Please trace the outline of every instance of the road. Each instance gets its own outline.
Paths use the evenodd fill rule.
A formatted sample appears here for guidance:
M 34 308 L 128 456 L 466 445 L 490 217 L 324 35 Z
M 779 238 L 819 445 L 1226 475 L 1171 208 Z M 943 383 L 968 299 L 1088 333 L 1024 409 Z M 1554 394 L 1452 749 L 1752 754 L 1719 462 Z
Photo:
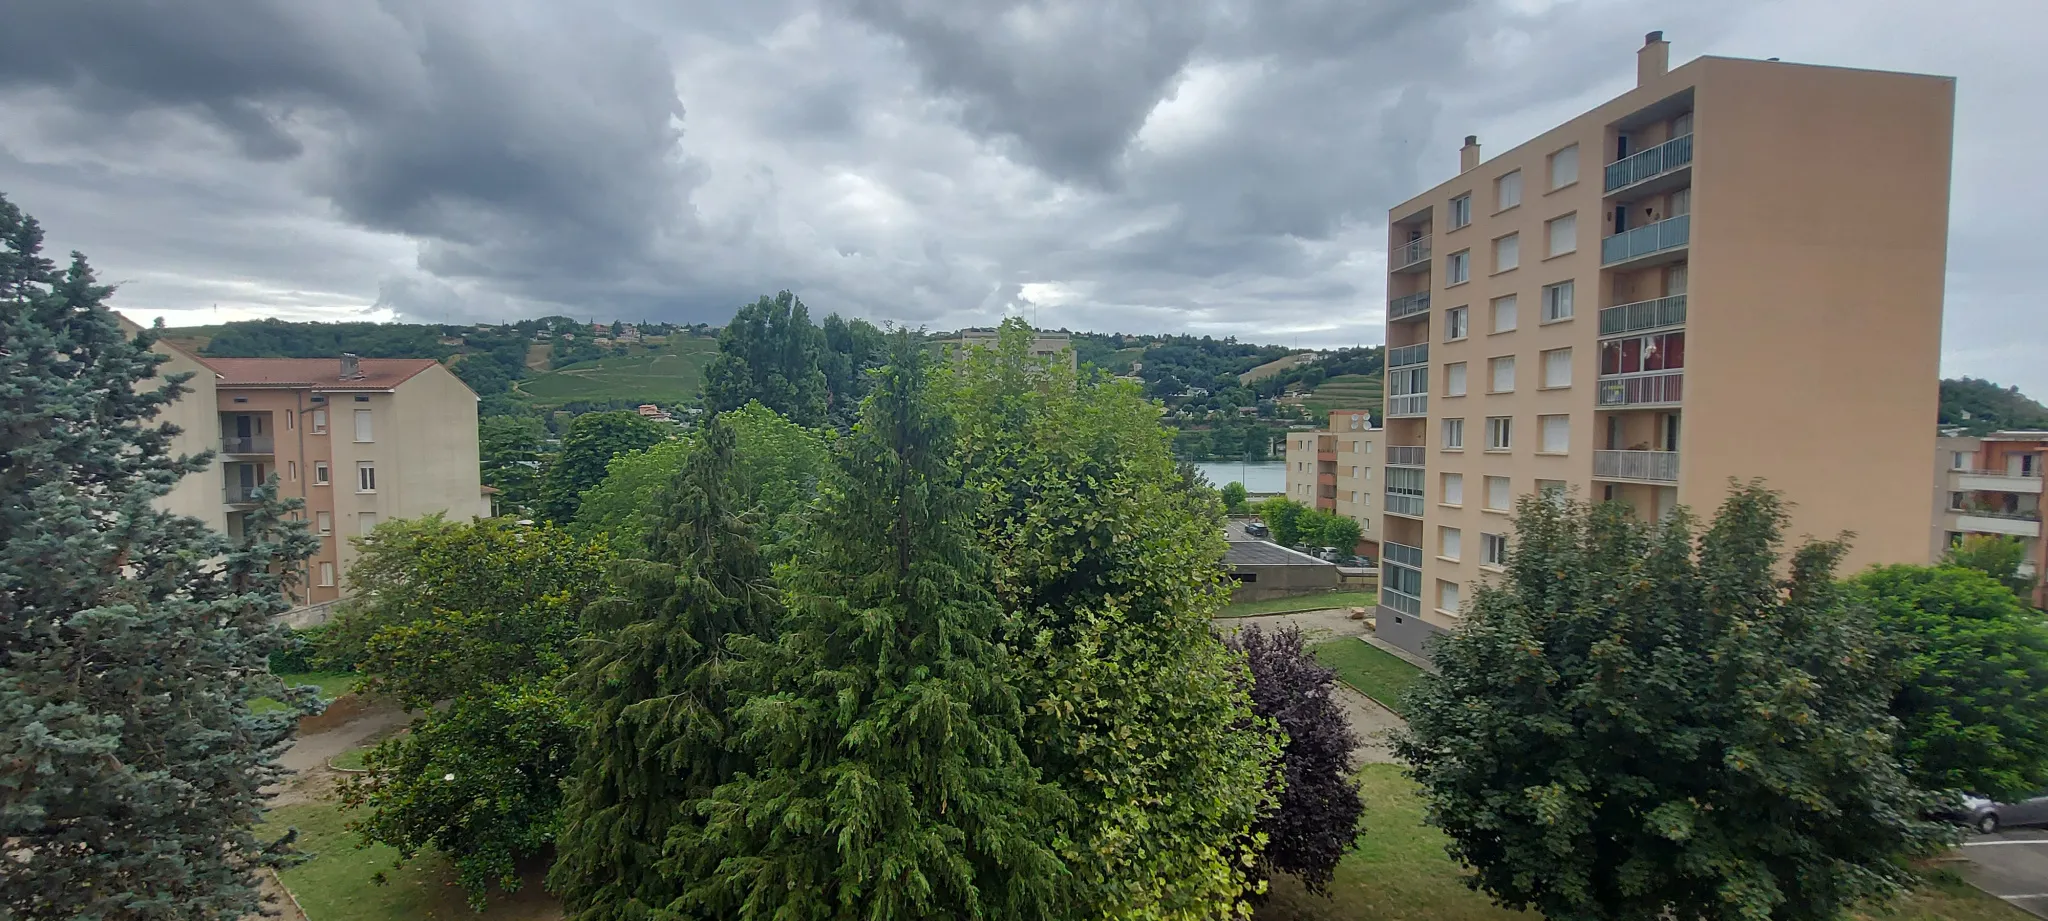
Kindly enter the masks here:
M 2048 828 L 2014 828 L 1987 836 L 1973 835 L 1963 843 L 1960 853 L 1967 861 L 1961 872 L 1964 877 L 1984 891 L 2036 916 L 2048 919 Z

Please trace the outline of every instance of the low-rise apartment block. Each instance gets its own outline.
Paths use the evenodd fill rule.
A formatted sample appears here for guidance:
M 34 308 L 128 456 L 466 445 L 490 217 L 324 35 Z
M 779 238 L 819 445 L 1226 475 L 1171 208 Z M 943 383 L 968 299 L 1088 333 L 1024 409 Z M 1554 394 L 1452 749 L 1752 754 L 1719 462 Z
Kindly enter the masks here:
M 1624 94 L 1489 160 L 1468 136 L 1457 176 L 1389 210 L 1386 415 L 1381 636 L 1415 652 L 1460 623 L 1463 602 L 1508 559 L 1515 498 L 1548 489 L 1628 503 L 1647 519 L 1683 504 L 1710 515 L 1733 480 L 1763 479 L 1792 502 L 1789 538 L 1855 532 L 1846 572 L 1874 563 L 1923 561 L 1927 554 L 1926 464 L 1936 413 L 1955 85 L 1951 78 L 1709 56 L 1669 69 L 1669 44 L 1652 32 L 1637 54 L 1637 86 Z
M 2018 538 L 2026 550 L 2020 574 L 2034 577 L 2048 571 L 2048 543 L 2043 540 L 2042 507 L 2044 467 L 2048 467 L 2048 431 L 2005 431 L 1982 436 L 1942 436 L 1936 448 L 1934 522 L 1930 548 L 1931 559 L 1938 560 L 1966 535 L 1994 535 Z M 2048 590 L 2038 585 L 2029 602 L 2038 607 L 2048 607 Z
M 1373 427 L 1369 410 L 1339 410 L 1330 412 L 1326 430 L 1288 432 L 1286 451 L 1287 497 L 1302 504 L 1352 518 L 1360 523 L 1364 544 L 1362 548 L 1341 548 L 1376 558 L 1379 554 L 1374 496 L 1376 485 L 1375 467 L 1381 463 L 1380 441 L 1384 430 Z

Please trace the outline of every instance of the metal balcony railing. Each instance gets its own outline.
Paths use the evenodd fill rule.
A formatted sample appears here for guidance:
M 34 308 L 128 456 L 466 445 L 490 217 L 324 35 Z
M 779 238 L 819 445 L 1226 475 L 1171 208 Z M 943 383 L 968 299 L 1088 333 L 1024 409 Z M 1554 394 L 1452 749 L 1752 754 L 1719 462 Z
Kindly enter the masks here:
M 1394 466 L 1420 467 L 1425 465 L 1425 446 L 1390 446 L 1386 449 L 1387 465 Z
M 1430 307 L 1430 292 L 1424 291 L 1393 298 L 1389 302 L 1387 315 L 1389 320 L 1396 320 L 1427 313 Z
M 1689 213 L 1649 224 L 1606 237 L 1602 241 L 1601 262 L 1604 267 L 1689 245 Z
M 1422 517 L 1424 513 L 1424 498 L 1419 495 L 1395 492 L 1390 486 L 1385 496 L 1385 510 L 1390 513 L 1412 517 Z
M 1667 482 L 1674 482 L 1678 479 L 1679 457 L 1678 452 L 1638 450 L 1597 450 L 1594 455 L 1596 477 Z
M 1966 475 L 1997 477 L 2043 478 L 2043 471 L 2039 468 L 2015 472 L 2007 469 L 1957 469 L 1953 472 Z
M 1991 510 L 1966 508 L 1957 511 L 1964 516 L 1969 516 L 2013 520 L 2033 521 L 2038 522 L 2042 520 L 2041 512 L 2037 510 Z
M 1605 169 L 1604 192 L 1609 193 L 1691 164 L 1693 155 L 1693 135 L 1689 133 L 1610 164 Z
M 1421 609 L 1421 599 L 1383 584 L 1387 581 L 1383 579 L 1380 591 L 1380 604 L 1398 613 L 1419 618 Z
M 1679 403 L 1683 396 L 1683 370 L 1640 372 L 1636 374 L 1604 376 L 1599 379 L 1598 406 L 1610 406 Z
M 227 436 L 222 439 L 222 453 L 235 454 L 269 454 L 274 453 L 273 437 L 266 435 L 256 436 Z
M 1427 393 L 1415 394 L 1391 395 L 1386 398 L 1387 414 L 1390 418 L 1425 416 L 1427 411 Z
M 224 501 L 229 504 L 241 504 L 252 503 L 256 501 L 256 494 L 261 486 L 253 486 L 231 485 L 224 488 Z
M 1426 364 L 1428 360 L 1429 348 L 1429 343 L 1419 343 L 1411 345 L 1393 348 L 1388 351 L 1386 364 L 1388 368 L 1397 368 L 1415 365 Z
M 1430 237 L 1426 236 L 1393 248 L 1389 256 L 1389 268 L 1391 272 L 1401 272 L 1427 266 L 1432 254 L 1432 242 Z
M 1599 313 L 1599 336 L 1611 336 L 1685 325 L 1687 309 L 1686 295 L 1681 294 L 1604 308 Z

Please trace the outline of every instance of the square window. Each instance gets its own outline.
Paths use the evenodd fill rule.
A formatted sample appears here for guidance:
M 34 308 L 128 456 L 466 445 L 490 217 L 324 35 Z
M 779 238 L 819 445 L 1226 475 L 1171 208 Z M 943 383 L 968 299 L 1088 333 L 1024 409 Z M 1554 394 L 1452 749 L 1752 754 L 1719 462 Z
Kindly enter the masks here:
M 1570 387 L 1572 375 L 1572 349 L 1564 348 L 1542 352 L 1544 380 L 1544 387 L 1552 389 Z
M 1469 250 L 1463 250 L 1449 255 L 1447 262 L 1447 285 L 1454 285 L 1463 283 L 1469 280 L 1470 274 L 1470 255 Z
M 1496 204 L 1496 211 L 1504 210 L 1519 205 L 1521 200 L 1521 172 L 1516 170 L 1499 177 L 1495 180 Z
M 1446 310 L 1446 341 L 1455 341 L 1467 338 L 1469 334 L 1469 308 L 1462 306 Z
M 1471 221 L 1471 195 L 1467 193 L 1451 199 L 1450 204 L 1450 229 L 1454 230 L 1469 225 Z
M 1463 450 L 1463 418 L 1447 418 L 1441 420 L 1442 448 L 1446 450 Z
M 1440 537 L 1439 555 L 1450 560 L 1461 560 L 1461 529 L 1452 527 L 1439 527 Z
M 1440 580 L 1438 584 L 1438 609 L 1450 613 L 1457 613 L 1460 605 L 1460 587 L 1458 583 Z
M 315 461 L 313 468 L 313 485 L 330 485 L 330 471 L 329 464 L 324 461 Z
M 1463 484 L 1463 476 L 1459 473 L 1442 473 L 1442 503 L 1447 505 L 1462 506 L 1463 502 L 1462 490 Z
M 1519 264 L 1519 234 L 1509 234 L 1494 240 L 1494 273 L 1503 272 L 1517 268 Z
M 1494 511 L 1509 511 L 1511 504 L 1510 478 L 1487 476 L 1485 480 L 1486 493 L 1485 500 L 1485 508 Z
M 364 461 L 357 464 L 359 477 L 358 492 L 365 493 L 375 492 L 377 488 L 374 462 Z
M 1505 535 L 1482 533 L 1482 564 L 1490 566 L 1505 567 L 1507 559 L 1507 541 Z
M 1504 416 L 1487 417 L 1487 451 L 1503 451 L 1510 450 L 1512 446 L 1512 418 Z
M 1546 222 L 1546 232 L 1548 255 L 1553 257 L 1575 252 L 1577 248 L 1576 229 L 1576 213 L 1564 215 Z
M 1568 453 L 1569 448 L 1569 417 L 1565 415 L 1542 415 L 1538 417 L 1541 446 L 1539 450 L 1543 453 L 1558 454 Z
M 1492 321 L 1492 332 L 1497 334 L 1512 331 L 1518 328 L 1518 299 L 1514 294 L 1494 299 L 1491 303 Z
M 1572 144 L 1550 155 L 1550 188 L 1554 190 L 1569 185 L 1578 180 L 1578 145 Z
M 1445 365 L 1445 395 L 1449 397 L 1464 396 L 1467 392 L 1467 362 L 1456 362 Z
M 1568 280 L 1563 282 L 1547 286 L 1542 289 L 1542 322 L 1548 323 L 1570 318 L 1573 314 L 1574 281 Z
M 1512 393 L 1515 388 L 1515 359 L 1512 355 L 1490 359 L 1490 393 Z

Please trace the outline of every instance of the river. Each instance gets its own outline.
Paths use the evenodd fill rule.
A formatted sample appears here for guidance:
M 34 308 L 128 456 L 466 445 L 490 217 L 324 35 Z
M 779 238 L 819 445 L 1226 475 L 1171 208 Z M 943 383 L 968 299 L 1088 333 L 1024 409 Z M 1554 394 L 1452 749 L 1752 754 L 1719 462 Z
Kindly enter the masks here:
M 1237 462 L 1219 461 L 1193 463 L 1196 468 L 1212 486 L 1220 487 L 1227 482 L 1242 482 L 1249 493 L 1278 495 L 1286 492 L 1286 463 L 1282 461 Z

